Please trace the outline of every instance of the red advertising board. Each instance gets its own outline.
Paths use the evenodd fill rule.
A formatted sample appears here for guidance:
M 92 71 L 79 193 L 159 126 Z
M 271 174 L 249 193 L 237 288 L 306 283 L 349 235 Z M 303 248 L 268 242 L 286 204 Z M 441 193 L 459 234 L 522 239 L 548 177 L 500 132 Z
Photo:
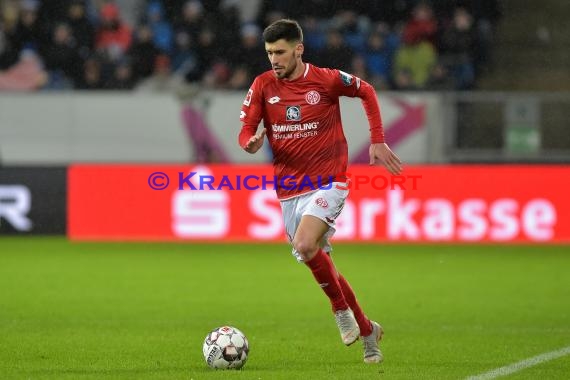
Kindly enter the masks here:
M 493 166 L 489 165 L 459 166 L 407 166 L 402 176 L 390 177 L 383 167 L 351 166 L 347 174 L 351 179 L 350 194 L 337 224 L 336 241 L 413 242 L 487 242 L 570 243 L 570 201 L 567 194 L 570 175 L 570 166 Z M 68 236 L 73 240 L 210 241 L 284 241 L 280 206 L 274 191 L 272 167 L 263 165 L 244 166 L 228 165 L 190 166 L 174 165 L 72 165 L 68 174 Z

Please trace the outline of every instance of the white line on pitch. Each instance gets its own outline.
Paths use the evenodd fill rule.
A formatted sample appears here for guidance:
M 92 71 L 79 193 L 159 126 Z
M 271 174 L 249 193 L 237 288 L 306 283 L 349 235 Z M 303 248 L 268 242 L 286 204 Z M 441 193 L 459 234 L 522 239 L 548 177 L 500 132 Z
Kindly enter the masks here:
M 549 361 L 565 356 L 570 354 L 570 346 L 567 346 L 558 350 L 545 353 L 514 363 L 510 365 L 501 367 L 476 376 L 470 376 L 465 380 L 489 380 L 515 373 L 527 368 Z

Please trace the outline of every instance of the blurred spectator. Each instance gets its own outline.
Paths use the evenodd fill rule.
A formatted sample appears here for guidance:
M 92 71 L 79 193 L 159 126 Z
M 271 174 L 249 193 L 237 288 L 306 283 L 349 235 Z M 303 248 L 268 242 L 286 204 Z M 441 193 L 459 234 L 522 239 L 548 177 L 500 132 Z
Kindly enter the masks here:
M 228 82 L 228 88 L 235 90 L 244 90 L 248 89 L 251 83 L 251 76 L 250 71 L 248 67 L 244 65 L 239 65 L 234 69 Z
M 262 0 L 221 0 L 220 5 L 220 9 L 236 7 L 238 13 L 240 22 L 243 25 L 248 24 L 255 23 L 258 18 L 258 14 L 261 6 Z
M 160 52 L 158 48 L 154 45 L 152 29 L 148 25 L 144 24 L 138 27 L 136 31 L 136 36 L 129 52 L 129 55 L 132 59 L 136 63 L 134 67 L 134 75 L 139 80 L 144 79 L 152 75 L 155 65 L 156 60 Z
M 185 78 L 190 75 L 198 75 L 197 72 L 199 70 L 198 63 L 198 58 L 194 48 L 194 42 L 190 36 L 186 31 L 179 31 L 175 37 L 175 46 L 172 61 L 172 70 L 176 73 L 181 75 Z
M 369 82 L 370 82 L 371 78 L 366 64 L 366 60 L 360 55 L 355 55 L 352 60 L 351 65 L 350 73 L 357 77 Z
M 81 4 L 86 10 L 88 6 L 91 13 L 88 18 L 91 22 L 95 22 L 97 14 L 96 12 L 95 5 L 99 0 L 63 0 L 51 1 L 39 0 L 40 5 L 39 10 L 39 15 L 41 20 L 49 25 L 50 28 L 54 26 L 52 24 L 64 21 L 68 15 L 70 7 L 74 4 Z
M 200 33 L 205 26 L 204 9 L 201 2 L 197 0 L 190 0 L 183 4 L 180 20 L 176 24 L 176 32 L 184 32 L 188 34 L 193 41 L 197 40 Z
M 0 90 L 25 91 L 36 90 L 42 88 L 47 82 L 47 75 L 43 68 L 43 66 L 40 58 L 34 50 L 30 49 L 24 49 L 21 53 L 18 62 L 5 71 L 0 71 Z
M 17 62 L 18 58 L 17 50 L 13 47 L 11 42 L 8 38 L 6 32 L 3 30 L 1 22 L 0 25 L 0 70 L 4 70 L 12 65 Z
M 216 43 L 216 35 L 213 30 L 206 28 L 200 32 L 198 39 L 198 43 L 196 47 L 196 51 L 198 59 L 198 68 L 191 77 L 187 75 L 186 79 L 191 82 L 198 82 L 206 78 L 207 73 L 210 73 L 209 83 L 215 82 L 219 84 L 219 82 L 222 78 L 218 76 L 218 79 L 212 81 L 212 71 L 217 69 L 220 74 L 227 71 L 227 65 L 219 57 L 219 52 Z M 225 66 L 224 70 L 220 69 Z
M 475 74 L 472 55 L 476 50 L 476 32 L 473 26 L 473 20 L 471 16 L 465 8 L 457 8 L 454 14 L 453 23 L 445 31 L 442 38 L 442 58 L 450 68 L 456 81 L 456 88 L 460 90 L 470 89 L 474 85 Z
M 214 39 L 215 45 L 214 50 L 217 50 L 217 54 L 226 58 L 231 49 L 236 45 L 241 32 L 242 25 L 240 21 L 237 7 L 223 7 L 217 15 L 216 13 L 216 18 L 214 22 L 209 22 L 204 29 L 214 31 Z
M 183 79 L 175 75 L 172 75 L 170 58 L 165 54 L 161 54 L 156 57 L 155 67 L 153 75 L 140 82 L 136 87 L 136 91 L 147 92 L 173 92 L 178 89 Z
M 102 67 L 101 60 L 94 56 L 89 58 L 83 63 L 82 73 L 77 83 L 76 84 L 76 88 L 82 90 L 97 90 L 104 89 L 104 84 L 102 72 Z
M 426 85 L 426 90 L 439 91 L 450 91 L 455 90 L 455 81 L 451 76 L 446 66 L 440 62 L 433 66 Z
M 503 11 L 498 0 L 471 0 L 471 10 L 475 19 L 475 28 L 477 32 L 478 48 L 474 61 L 476 71 L 486 70 L 492 64 L 494 40 L 496 31 L 497 24 L 503 15 Z
M 371 76 L 384 78 L 385 81 L 390 77 L 392 56 L 391 52 L 386 43 L 384 36 L 379 33 L 373 33 L 368 37 L 367 48 L 365 55 L 366 64 L 371 75 Z
M 270 69 L 270 65 L 265 51 L 260 28 L 254 24 L 243 25 L 240 33 L 241 37 L 239 45 L 235 45 L 228 57 L 232 66 L 246 68 L 250 83 L 258 75 Z
M 132 90 L 135 86 L 137 81 L 133 73 L 132 65 L 129 60 L 123 59 L 117 63 L 114 69 L 113 74 L 105 84 L 105 89 L 120 90 Z
M 418 88 L 414 81 L 413 74 L 408 68 L 402 68 L 397 70 L 394 76 L 394 86 L 396 90 L 409 91 L 417 90 Z
M 434 3 L 437 15 L 445 26 L 453 22 L 454 14 L 456 8 L 464 8 L 473 17 L 473 26 L 477 41 L 477 50 L 473 55 L 474 66 L 476 73 L 489 67 L 492 63 L 492 53 L 497 24 L 503 15 L 503 9 L 499 0 L 439 0 Z
M 225 88 L 231 76 L 231 71 L 226 62 L 220 60 L 216 60 L 213 64 L 210 69 L 206 71 L 202 79 L 201 84 L 209 88 Z
M 258 18 L 258 23 L 263 29 L 277 19 L 286 18 L 294 18 L 302 16 L 298 12 L 299 4 L 299 0 L 263 0 L 260 8 Z M 304 14 L 308 17 L 311 17 L 311 14 Z
M 370 26 L 365 17 L 361 18 L 355 10 L 349 9 L 345 9 L 337 12 L 334 18 L 333 25 L 341 32 L 346 43 L 352 49 L 354 53 L 364 53 L 366 42 L 365 36 L 368 35 Z
M 139 21 L 144 13 L 145 5 L 148 1 L 134 0 L 114 0 L 118 7 L 123 20 L 127 25 L 134 26 Z M 89 2 L 93 0 L 85 0 Z
M 346 72 L 349 72 L 351 68 L 351 64 L 353 56 L 353 51 L 345 42 L 342 35 L 339 30 L 332 28 L 328 32 L 325 46 L 322 50 L 318 52 L 318 56 L 317 65 L 324 67 L 334 67 Z
M 77 48 L 79 55 L 85 60 L 91 52 L 94 46 L 95 29 L 87 17 L 85 5 L 83 0 L 73 0 L 70 4 L 67 12 L 66 23 L 70 26 Z
M 317 51 L 323 48 L 325 44 L 326 38 L 325 34 L 324 34 L 319 21 L 317 18 L 309 16 L 304 18 L 301 22 L 301 25 L 303 29 L 303 36 L 305 45 L 309 51 Z
M 72 35 L 72 31 L 68 24 L 62 23 L 58 23 L 55 27 L 52 33 L 51 45 L 44 53 L 45 64 L 50 76 L 50 88 L 57 88 L 74 87 L 69 82 L 73 83 L 78 80 L 81 74 L 80 69 L 82 65 L 82 61 L 79 54 L 75 40 Z
M 20 10 L 18 22 L 13 34 L 11 36 L 12 43 L 17 50 L 20 51 L 25 47 L 34 49 L 38 51 L 42 50 L 46 35 L 46 31 L 40 21 L 38 12 L 40 4 L 38 0 L 23 0 L 20 4 Z
M 333 17 L 337 10 L 335 6 L 335 2 L 328 0 L 301 0 L 295 4 L 291 4 L 295 7 L 288 12 L 287 13 L 287 17 L 299 17 L 303 15 L 314 17 L 324 20 L 329 20 Z
M 398 77 L 402 77 L 403 73 L 410 76 L 414 87 L 420 89 L 424 87 L 427 81 L 432 68 L 435 64 L 437 59 L 436 52 L 433 46 L 430 42 L 426 41 L 417 42 L 416 37 L 409 35 L 404 35 L 404 43 L 398 50 L 395 57 L 393 67 L 396 82 L 398 81 Z M 402 83 L 407 84 L 407 78 L 400 78 Z M 396 88 L 403 88 L 401 84 Z
M 430 42 L 434 47 L 436 42 L 437 22 L 434 16 L 432 8 L 428 3 L 420 2 L 413 9 L 412 17 L 405 25 L 403 33 L 403 39 L 409 44 L 418 44 L 425 41 Z
M 164 53 L 171 53 L 173 44 L 173 32 L 170 23 L 164 19 L 164 12 L 162 4 L 158 1 L 151 1 L 148 6 L 146 15 L 148 24 L 152 30 L 154 45 Z
M 100 12 L 101 24 L 97 30 L 96 41 L 96 50 L 103 52 L 113 60 L 117 60 L 123 57 L 131 45 L 132 40 L 131 31 L 131 27 L 122 21 L 121 18 L 118 6 L 114 3 L 107 3 L 102 6 Z
M 380 22 L 385 23 L 391 27 L 392 27 L 406 19 L 412 5 L 412 1 L 406 0 L 368 0 L 365 5 L 367 12 L 372 22 Z
M 0 70 L 3 70 L 9 67 L 18 61 L 19 57 L 19 47 L 15 45 L 14 37 L 17 29 L 19 8 L 14 3 L 8 3 L 0 5 Z

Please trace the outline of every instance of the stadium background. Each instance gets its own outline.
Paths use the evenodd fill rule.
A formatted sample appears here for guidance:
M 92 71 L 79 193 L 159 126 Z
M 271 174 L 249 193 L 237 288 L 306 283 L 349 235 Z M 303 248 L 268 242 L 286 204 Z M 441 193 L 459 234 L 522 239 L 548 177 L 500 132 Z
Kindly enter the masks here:
M 320 363 L 319 373 L 330 378 L 461 378 L 570 345 L 569 273 L 570 203 L 567 198 L 570 174 L 570 106 L 568 2 L 543 0 L 539 9 L 533 2 L 506 0 L 281 1 L 69 0 L 55 2 L 0 0 L 0 282 L 0 330 L 6 338 L 0 371 L 7 378 L 143 377 L 216 378 L 200 363 L 200 339 L 214 326 L 232 322 L 252 337 L 252 346 L 270 348 L 299 334 L 276 311 L 306 305 L 310 328 L 317 331 L 327 356 L 344 357 L 326 338 L 333 335 L 321 296 L 288 255 L 277 202 L 271 190 L 179 191 L 176 183 L 179 173 L 238 176 L 271 174 L 269 148 L 250 156 L 237 146 L 240 108 L 252 78 L 268 68 L 260 33 L 271 20 L 286 16 L 300 19 L 305 31 L 306 61 L 342 69 L 369 81 L 377 89 L 388 142 L 404 161 L 407 187 L 374 187 L 368 182 L 353 190 L 338 224 L 336 260 L 347 268 L 366 307 L 383 317 L 395 336 L 385 343 L 391 359 L 378 371 L 342 364 Z M 359 100 L 342 99 L 343 120 L 350 150 L 350 173 L 361 178 L 377 176 L 391 183 L 385 169 L 367 167 L 368 127 Z M 246 366 L 254 376 L 274 378 L 319 378 L 309 363 L 288 368 L 280 354 L 302 363 L 305 353 L 276 351 L 275 356 L 258 354 Z M 570 369 L 561 359 L 520 371 L 519 376 L 562 378 Z M 293 288 L 308 296 L 275 301 L 272 293 L 261 291 L 277 280 L 300 282 Z M 224 308 L 215 293 L 227 291 L 222 278 L 232 278 L 242 277 Z M 164 191 L 151 189 L 149 175 L 160 171 L 172 181 Z M 141 335 L 165 350 L 159 354 L 150 347 L 140 348 Z M 304 342 L 319 358 L 323 348 L 310 340 Z M 426 340 L 431 342 L 434 357 L 423 357 Z M 279 321 L 281 333 L 266 337 Z M 433 336 L 418 331 L 420 326 L 433 330 Z M 156 328 L 156 337 L 139 334 Z M 257 296 L 258 304 L 244 300 Z M 157 323 L 155 317 L 174 322 Z

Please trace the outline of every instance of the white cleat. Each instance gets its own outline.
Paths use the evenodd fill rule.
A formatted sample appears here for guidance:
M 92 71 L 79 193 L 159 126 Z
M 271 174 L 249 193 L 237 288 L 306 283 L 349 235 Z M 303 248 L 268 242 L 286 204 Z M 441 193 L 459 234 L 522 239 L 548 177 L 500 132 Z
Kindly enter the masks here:
M 344 344 L 348 346 L 354 343 L 359 338 L 360 330 L 358 326 L 357 322 L 351 309 L 341 310 L 335 313 L 335 319 L 340 331 L 341 338 Z
M 379 342 L 382 338 L 383 334 L 383 329 L 377 322 L 371 321 L 372 327 L 373 328 L 372 333 L 368 336 L 363 336 L 362 338 L 364 349 L 364 362 L 368 364 L 379 363 L 383 361 L 383 356 L 380 350 L 379 346 Z

